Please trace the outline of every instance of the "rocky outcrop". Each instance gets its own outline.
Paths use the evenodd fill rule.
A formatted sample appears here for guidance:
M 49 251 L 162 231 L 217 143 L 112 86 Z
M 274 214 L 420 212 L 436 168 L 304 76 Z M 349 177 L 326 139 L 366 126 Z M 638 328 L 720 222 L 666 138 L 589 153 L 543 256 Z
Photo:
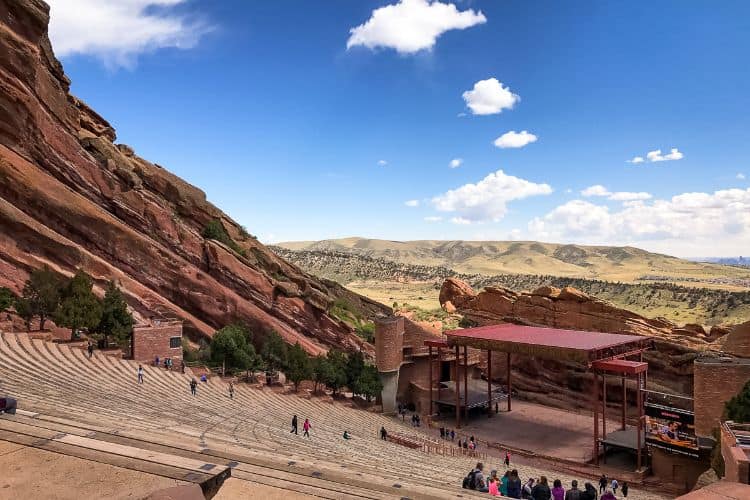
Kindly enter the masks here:
M 81 267 L 91 274 L 100 288 L 107 279 L 118 279 L 133 309 L 141 316 L 171 316 L 185 319 L 188 333 L 207 336 L 230 321 L 245 321 L 258 332 L 277 331 L 289 342 L 300 342 L 310 353 L 322 352 L 329 346 L 371 352 L 372 348 L 355 335 L 351 328 L 327 313 L 335 300 L 347 300 L 367 315 L 388 312 L 384 306 L 352 294 L 333 282 L 315 279 L 271 252 L 223 212 L 206 200 L 205 193 L 159 166 L 139 157 L 130 146 L 116 143 L 115 129 L 103 118 L 69 92 L 69 81 L 52 51 L 47 32 L 49 9 L 41 0 L 0 0 L 0 285 L 19 291 L 30 270 L 45 264 L 67 275 Z M 218 221 L 238 246 L 233 249 L 200 235 L 210 221 Z
M 440 303 L 447 311 L 455 308 L 470 324 L 483 325 L 507 322 L 579 330 L 642 335 L 652 336 L 655 341 L 655 349 L 646 352 L 643 357 L 649 364 L 649 388 L 658 391 L 692 394 L 693 360 L 699 355 L 717 355 L 722 344 L 711 344 L 702 325 L 685 325 L 680 327 L 667 320 L 646 318 L 570 287 L 560 289 L 550 286 L 543 286 L 531 292 L 517 292 L 499 287 L 488 287 L 478 293 L 460 279 L 448 278 L 440 290 Z M 586 406 L 589 380 L 585 368 L 576 364 L 518 356 L 513 363 L 517 370 L 515 386 L 532 399 L 565 407 Z M 727 336 L 723 351 L 740 356 L 750 356 L 750 349 L 744 354 L 745 347 L 750 344 L 750 332 L 744 336 L 741 324 Z M 614 402 L 620 395 L 614 389 L 609 396 Z M 505 368 L 498 366 L 492 372 L 504 373 Z M 711 334 L 719 335 L 723 330 L 717 330 Z

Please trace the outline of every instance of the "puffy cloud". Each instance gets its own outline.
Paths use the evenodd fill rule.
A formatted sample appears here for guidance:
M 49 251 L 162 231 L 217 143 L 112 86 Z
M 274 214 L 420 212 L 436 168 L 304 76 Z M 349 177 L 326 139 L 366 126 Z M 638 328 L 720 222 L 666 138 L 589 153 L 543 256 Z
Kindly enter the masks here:
M 737 173 L 736 175 L 736 179 L 741 180 L 745 180 L 746 178 L 745 174 L 743 173 Z
M 512 92 L 494 77 L 476 82 L 472 90 L 465 91 L 462 96 L 467 106 L 474 115 L 488 115 L 501 113 L 505 109 L 512 109 L 515 104 L 520 101 L 520 97 Z
M 635 200 L 625 203 L 621 209 L 613 211 L 607 207 L 582 200 L 573 200 L 557 207 L 545 215 L 531 220 L 528 225 L 530 233 L 535 237 L 594 244 L 637 244 L 683 255 L 712 255 L 733 253 L 738 254 L 750 247 L 750 189 L 733 188 L 709 193 L 696 192 L 679 194 L 667 200 L 661 199 L 650 201 Z
M 463 163 L 464 160 L 461 158 L 455 158 L 451 160 L 449 164 L 450 168 L 456 168 L 460 167 Z
M 494 141 L 494 145 L 499 148 L 520 148 L 526 145 L 537 141 L 537 136 L 525 130 L 521 131 L 522 132 L 509 131 L 499 137 Z
M 661 149 L 651 151 L 647 153 L 645 159 L 641 156 L 636 156 L 630 160 L 627 160 L 628 163 L 636 164 L 643 163 L 646 161 L 651 162 L 658 162 L 679 160 L 684 158 L 684 154 L 677 149 L 679 148 L 671 148 L 670 152 L 666 154 L 663 154 Z
M 443 3 L 437 0 L 402 0 L 395 4 L 387 5 L 373 10 L 370 18 L 364 23 L 351 29 L 347 44 L 347 49 L 358 46 L 374 49 L 380 47 L 391 48 L 402 54 L 409 54 L 431 49 L 442 34 L 449 30 L 462 29 L 485 23 L 486 19 L 482 12 L 471 9 L 459 11 L 453 3 Z
M 409 200 L 404 203 L 407 207 L 418 207 L 420 203 L 419 200 L 415 199 L 411 200 Z
M 475 184 L 469 183 L 434 197 L 431 202 L 438 211 L 456 213 L 459 219 L 474 222 L 478 222 L 490 220 L 497 221 L 505 216 L 507 209 L 507 203 L 533 196 L 551 194 L 552 188 L 547 184 L 540 184 L 506 174 L 501 170 L 497 170 Z
M 452 219 L 451 217 L 451 222 L 458 225 L 468 225 L 472 223 L 472 221 L 468 219 L 461 217 L 453 217 Z
M 438 222 L 443 220 L 444 219 L 440 216 L 426 216 L 428 217 L 424 217 L 424 221 L 429 222 Z
M 376 163 L 380 166 L 384 166 L 388 165 L 388 162 L 386 160 L 382 159 L 381 159 Z
M 647 160 L 651 162 L 659 162 L 664 161 L 679 160 L 685 157 L 677 148 L 672 148 L 669 154 L 663 155 L 661 149 L 657 150 L 648 152 L 646 156 Z
M 201 20 L 174 13 L 170 8 L 183 4 L 187 0 L 128 0 L 124 1 L 86 0 L 48 0 L 51 9 L 50 36 L 56 55 L 62 57 L 77 54 L 93 55 L 101 59 L 105 65 L 112 67 L 133 67 L 139 54 L 167 47 L 186 49 L 194 47 L 203 35 L 210 31 L 211 27 Z
M 601 185 L 592 185 L 581 191 L 581 195 L 585 197 L 605 197 L 610 200 L 617 201 L 631 201 L 652 199 L 652 194 L 645 192 L 611 192 L 605 187 Z

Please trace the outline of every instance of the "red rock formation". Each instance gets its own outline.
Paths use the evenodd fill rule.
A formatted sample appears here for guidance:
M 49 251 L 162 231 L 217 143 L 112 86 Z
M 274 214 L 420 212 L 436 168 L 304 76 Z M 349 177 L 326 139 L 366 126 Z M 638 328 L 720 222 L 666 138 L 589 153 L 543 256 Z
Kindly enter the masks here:
M 344 299 L 374 315 L 385 307 L 356 295 L 329 281 L 318 280 L 273 254 L 206 199 L 203 192 L 162 168 L 137 156 L 131 147 L 114 143 L 116 135 L 111 125 L 83 102 L 69 94 L 69 81 L 53 53 L 47 34 L 49 7 L 40 0 L 0 0 L 0 285 L 19 291 L 30 270 L 45 264 L 67 275 L 80 267 L 92 275 L 100 288 L 106 279 L 118 279 L 135 311 L 143 316 L 168 315 L 185 319 L 187 331 L 206 336 L 231 321 L 243 320 L 257 331 L 277 330 L 288 342 L 300 342 L 309 352 L 322 352 L 326 346 L 373 351 L 349 327 L 326 313 L 335 299 Z M 218 220 L 242 250 L 242 255 L 216 241 L 205 240 L 200 233 L 211 220 Z

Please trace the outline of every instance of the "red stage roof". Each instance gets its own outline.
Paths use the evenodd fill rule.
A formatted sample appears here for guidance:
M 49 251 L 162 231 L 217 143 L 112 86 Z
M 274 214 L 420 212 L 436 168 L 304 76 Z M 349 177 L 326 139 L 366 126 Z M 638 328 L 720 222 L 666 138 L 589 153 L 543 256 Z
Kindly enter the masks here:
M 650 337 L 638 336 L 526 326 L 513 324 L 500 324 L 481 327 L 446 331 L 449 345 L 464 345 L 477 348 L 524 354 L 551 359 L 562 359 L 588 361 L 604 358 L 645 347 L 650 341 Z

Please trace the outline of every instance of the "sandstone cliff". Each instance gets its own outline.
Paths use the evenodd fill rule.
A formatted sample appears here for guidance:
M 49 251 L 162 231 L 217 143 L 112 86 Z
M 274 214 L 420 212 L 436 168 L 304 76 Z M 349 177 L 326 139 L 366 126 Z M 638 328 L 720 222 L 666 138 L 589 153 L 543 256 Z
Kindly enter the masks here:
M 678 326 L 664 318 L 649 319 L 596 298 L 570 287 L 562 289 L 546 286 L 529 293 L 520 293 L 500 287 L 488 287 L 478 293 L 461 280 L 450 278 L 443 283 L 440 293 L 440 305 L 448 311 L 461 313 L 469 324 L 483 325 L 504 322 L 554 327 L 565 329 L 644 335 L 653 336 L 656 348 L 644 354 L 644 360 L 649 362 L 649 389 L 660 391 L 692 394 L 693 360 L 699 355 L 719 355 L 720 351 L 739 356 L 747 356 L 748 350 L 742 348 L 747 342 L 747 325 L 737 325 L 730 335 L 718 338 L 729 330 L 716 327 L 707 332 L 699 325 Z M 517 387 L 532 394 L 532 398 L 565 406 L 586 406 L 589 380 L 583 368 L 573 363 L 563 363 L 552 360 L 539 360 L 519 356 L 514 365 L 518 370 Z M 617 399 L 619 392 L 613 391 L 609 398 Z M 498 367 L 496 373 L 504 373 L 504 367 Z
M 271 252 L 205 198 L 205 193 L 162 168 L 139 157 L 130 146 L 116 143 L 115 129 L 103 118 L 69 92 L 69 81 L 54 54 L 47 34 L 49 7 L 41 0 L 0 0 L 0 285 L 19 291 L 30 270 L 45 264 L 67 275 L 80 266 L 93 276 L 99 288 L 107 279 L 118 279 L 136 313 L 143 317 L 158 315 L 183 318 L 191 334 L 210 336 L 215 329 L 235 320 L 243 320 L 257 331 L 277 330 L 289 343 L 299 341 L 309 352 L 322 352 L 328 345 L 348 349 L 373 349 L 353 333 L 352 329 L 327 313 L 334 300 L 345 300 L 368 316 L 386 311 L 384 306 L 352 293 L 332 282 L 315 279 Z M 211 221 L 219 221 L 238 247 L 234 249 L 201 236 L 202 229 Z

